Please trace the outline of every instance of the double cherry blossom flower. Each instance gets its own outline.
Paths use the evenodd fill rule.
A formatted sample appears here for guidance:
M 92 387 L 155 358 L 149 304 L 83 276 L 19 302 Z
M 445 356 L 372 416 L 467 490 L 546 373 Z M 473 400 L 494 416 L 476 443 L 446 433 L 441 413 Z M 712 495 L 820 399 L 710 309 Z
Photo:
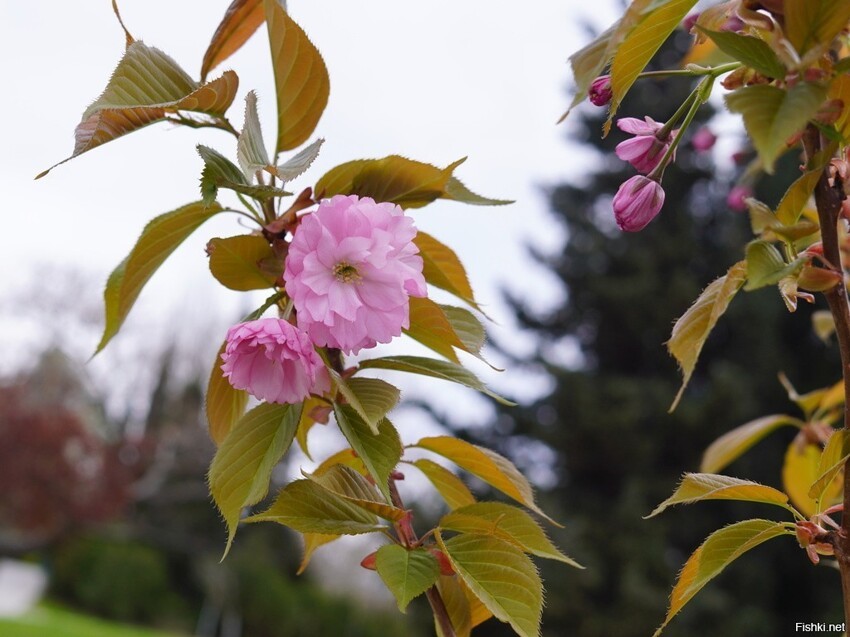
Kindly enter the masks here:
M 264 319 L 238 324 L 229 330 L 221 369 L 232 385 L 268 402 L 297 403 L 312 394 L 322 395 L 331 388 L 328 374 L 315 346 L 337 348 L 348 354 L 389 342 L 409 326 L 409 296 L 426 297 L 427 291 L 423 272 L 423 261 L 413 240 L 417 229 L 400 207 L 391 203 L 376 203 L 372 198 L 338 195 L 320 203 L 316 211 L 303 217 L 290 244 L 284 270 L 285 289 L 294 306 L 297 326 L 284 319 Z

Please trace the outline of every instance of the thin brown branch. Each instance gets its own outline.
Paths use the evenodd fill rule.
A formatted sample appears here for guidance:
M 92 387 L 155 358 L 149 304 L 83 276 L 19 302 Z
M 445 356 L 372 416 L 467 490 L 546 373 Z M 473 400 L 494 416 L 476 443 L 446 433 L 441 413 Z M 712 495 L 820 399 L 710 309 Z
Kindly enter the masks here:
M 844 195 L 840 183 L 830 184 L 828 172 L 824 169 L 817 183 L 814 194 L 820 225 L 824 256 L 829 263 L 837 265 L 842 271 L 838 229 L 842 202 Z M 824 292 L 835 326 L 835 330 L 840 353 L 845 398 L 844 419 L 844 429 L 850 432 L 850 312 L 846 287 L 843 283 Z M 832 533 L 832 541 L 841 576 L 846 624 L 850 626 L 850 460 L 844 467 L 844 510 L 840 529 Z M 810 123 L 802 137 L 808 162 L 812 163 L 823 146 L 823 141 L 817 128 Z

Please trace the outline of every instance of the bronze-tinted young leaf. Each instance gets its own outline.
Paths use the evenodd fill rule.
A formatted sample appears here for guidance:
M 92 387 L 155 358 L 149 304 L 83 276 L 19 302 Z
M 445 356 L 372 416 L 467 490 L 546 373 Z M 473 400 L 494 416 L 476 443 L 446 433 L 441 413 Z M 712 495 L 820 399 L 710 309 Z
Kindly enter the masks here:
M 428 283 L 449 292 L 478 309 L 465 269 L 456 253 L 450 248 L 425 232 L 419 231 L 413 241 L 419 249 L 420 255 L 423 259 L 423 275 Z
M 261 0 L 233 0 L 216 30 L 204 56 L 201 71 L 201 79 L 205 79 L 209 72 L 238 50 L 253 34 L 265 20 L 263 5 Z
M 209 257 L 209 268 L 214 277 L 224 286 L 232 290 L 243 291 L 272 288 L 281 272 L 279 264 L 271 247 L 266 239 L 259 235 L 238 235 L 232 237 L 211 239 L 206 247 Z M 278 271 L 274 272 L 275 265 Z
M 305 571 L 311 560 L 313 553 L 319 548 L 341 537 L 340 535 L 315 533 L 303 533 L 304 547 L 304 552 L 296 574 L 300 575 Z
M 679 318 L 674 326 L 671 338 L 667 343 L 668 351 L 678 362 L 683 374 L 683 383 L 670 409 L 675 409 L 693 372 L 702 347 L 711 331 L 745 281 L 746 275 L 746 263 L 742 261 L 732 266 L 725 275 L 717 279 L 706 287 L 691 307 Z
M 355 505 L 388 521 L 397 522 L 406 517 L 407 512 L 383 501 L 380 493 L 360 472 L 342 464 L 338 464 L 328 468 L 320 473 L 306 476 L 336 495 Z
M 440 571 L 436 558 L 427 550 L 423 548 L 408 549 L 399 545 L 391 544 L 380 547 L 376 554 L 376 567 L 379 575 L 396 600 L 400 611 L 405 612 L 410 601 L 423 593 L 437 581 Z
M 239 135 L 237 145 L 237 156 L 239 164 L 248 182 L 254 184 L 256 173 L 270 167 L 270 162 L 263 139 L 261 127 L 257 110 L 257 97 L 255 91 L 251 91 L 246 95 L 245 102 L 246 102 L 243 127 Z
M 818 503 L 821 510 L 827 508 L 824 504 L 824 495 L 828 498 L 840 495 L 844 489 L 842 484 L 836 484 L 836 479 L 843 470 L 847 461 L 850 457 L 850 436 L 847 431 L 842 429 L 834 432 L 830 437 L 821 455 L 818 468 L 818 478 L 810 487 L 808 496 Z M 832 502 L 826 502 L 827 506 Z
M 777 55 L 765 41 L 755 37 L 747 36 L 738 33 L 727 31 L 715 31 L 704 29 L 699 29 L 700 33 L 705 34 L 714 41 L 721 50 L 760 73 L 770 78 L 784 79 L 787 71 Z
M 698 549 L 688 559 L 681 572 L 671 595 L 670 606 L 663 624 L 658 628 L 653 637 L 657 637 L 672 619 L 707 583 L 721 572 L 733 561 L 749 550 L 768 540 L 783 535 L 793 535 L 794 532 L 786 528 L 782 523 L 768 520 L 753 519 L 735 523 L 712 533 Z
M 440 575 L 437 581 L 437 588 L 446 606 L 451 623 L 456 637 L 470 637 L 472 628 L 471 605 L 470 600 L 466 593 L 463 581 L 459 576 L 455 575 L 448 576 Z M 441 629 L 438 621 L 435 621 L 435 632 L 438 637 L 448 637 Z
M 820 469 L 822 450 L 820 445 L 814 444 L 799 445 L 792 442 L 788 447 L 782 466 L 782 480 L 783 488 L 790 498 L 792 504 L 806 517 L 810 517 L 818 513 L 818 502 L 809 494 L 811 487 L 818 479 L 821 474 Z M 841 484 L 835 483 L 827 496 L 836 495 L 835 487 L 837 486 L 840 495 Z
M 428 479 L 447 503 L 450 509 L 455 509 L 476 503 L 475 497 L 459 477 L 444 467 L 430 460 L 422 458 L 411 463 L 418 468 Z
M 283 151 L 293 149 L 306 142 L 315 129 L 328 101 L 330 83 L 326 65 L 321 55 L 298 24 L 293 21 L 278 0 L 263 0 L 270 43 L 277 98 L 278 128 L 275 155 Z
M 325 535 L 354 535 L 381 531 L 385 527 L 379 523 L 375 515 L 342 498 L 337 496 L 314 481 L 307 479 L 301 479 L 290 483 L 280 491 L 274 503 L 266 511 L 246 518 L 245 522 L 253 522 L 271 521 L 287 526 L 301 533 L 317 533 Z
M 751 421 L 728 432 L 713 442 L 706 450 L 703 456 L 700 471 L 706 473 L 717 473 L 746 452 L 750 448 L 770 433 L 779 428 L 786 425 L 802 427 L 805 423 L 797 418 L 782 414 L 767 416 Z
M 512 544 L 491 536 L 462 534 L 445 541 L 437 531 L 436 537 L 441 548 L 449 559 L 454 569 L 477 598 L 501 621 L 510 624 L 520 637 L 539 637 L 543 602 L 543 591 L 542 582 L 535 566 L 523 552 Z
M 242 417 L 248 402 L 249 394 L 243 390 L 235 389 L 224 376 L 221 369 L 221 356 L 226 346 L 225 341 L 218 351 L 211 370 L 205 398 L 205 408 L 210 436 L 217 446 L 221 444 L 236 422 Z
M 106 317 L 104 331 L 95 353 L 103 349 L 120 328 L 146 282 L 166 259 L 197 227 L 223 210 L 218 204 L 205 205 L 201 202 L 196 202 L 159 216 L 148 223 L 128 256 L 116 268 L 109 277 L 104 294 Z
M 164 120 L 168 114 L 184 111 L 192 111 L 221 117 L 233 101 L 238 87 L 238 78 L 232 70 L 225 73 L 220 78 L 199 86 L 165 53 L 136 40 L 128 47 L 101 96 L 86 109 L 75 131 L 75 146 L 72 155 L 60 164 L 109 141 L 153 123 Z M 36 176 L 40 178 L 46 174 L 56 165 Z
M 697 473 L 686 473 L 675 491 L 670 497 L 660 504 L 646 517 L 650 518 L 656 516 L 670 506 L 680 504 L 688 504 L 705 500 L 737 500 L 761 503 L 772 504 L 785 508 L 788 501 L 788 496 L 774 488 L 754 482 L 717 474 Z
M 332 411 L 325 400 L 311 396 L 304 401 L 304 406 L 296 435 L 296 439 L 301 450 L 308 459 L 312 460 L 307 441 L 309 432 L 315 424 L 320 423 L 324 424 L 327 423 L 330 411 Z
M 554 524 L 558 525 L 542 511 L 536 503 L 532 487 L 528 481 L 508 459 L 493 451 L 450 436 L 425 437 L 413 445 L 433 452 L 451 461 L 463 469 L 474 475 Z
M 380 421 L 377 435 L 373 432 L 367 423 L 351 406 L 335 404 L 334 411 L 338 426 L 352 447 L 369 471 L 381 493 L 389 500 L 388 481 L 389 476 L 401 459 L 403 448 L 397 431 L 387 418 Z
M 806 172 L 793 182 L 784 195 L 777 208 L 776 215 L 777 219 L 784 225 L 789 226 L 796 224 L 805 206 L 812 194 L 823 169 L 819 169 Z
M 441 197 L 446 197 L 446 188 L 455 168 L 463 162 L 465 158 L 457 161 L 442 169 L 435 166 L 396 155 L 392 155 L 381 159 L 354 160 L 340 165 L 332 169 L 319 179 L 314 189 L 317 198 L 331 197 L 338 194 L 370 197 L 379 202 L 393 202 L 404 208 L 416 208 L 424 206 Z
M 811 48 L 818 46 L 827 49 L 833 40 L 847 25 L 850 20 L 850 3 L 832 0 L 784 0 L 785 22 L 785 30 L 788 38 L 801 56 Z
M 804 128 L 806 124 L 817 112 L 827 95 L 826 89 L 820 85 L 808 82 L 800 82 L 787 90 L 770 85 L 757 85 L 740 88 L 727 95 L 725 99 L 729 109 L 743 116 L 744 124 L 762 161 L 767 172 L 772 173 L 777 158 L 787 147 L 787 140 Z
M 696 0 L 667 0 L 666 2 L 656 3 L 647 11 L 646 15 L 628 34 L 614 55 L 610 71 L 613 96 L 610 104 L 608 126 L 622 101 L 634 82 L 664 42 L 696 3 Z
M 454 362 L 460 363 L 454 350 L 455 347 L 465 349 L 464 345 L 455 332 L 445 313 L 438 304 L 427 298 L 410 297 L 410 327 L 404 330 L 404 333 L 432 350 Z
M 443 198 L 461 202 L 472 205 L 483 205 L 490 206 L 507 205 L 515 202 L 512 200 L 495 199 L 482 196 L 475 193 L 470 190 L 458 179 L 452 176 L 448 180 L 444 189 Z
M 427 376 L 457 383 L 474 389 L 490 397 L 503 404 L 511 406 L 516 404 L 490 390 L 486 385 L 471 372 L 459 365 L 451 362 L 429 358 L 413 356 L 388 356 L 380 358 L 364 360 L 360 364 L 361 369 L 373 368 L 382 369 L 389 369 Z
M 545 558 L 560 561 L 578 568 L 583 567 L 557 549 L 537 522 L 526 512 L 516 507 L 501 502 L 481 502 L 459 508 L 443 516 L 439 522 L 439 528 L 467 534 L 481 534 L 496 537 L 513 544 L 527 552 Z
M 227 435 L 216 453 L 209 470 L 210 491 L 228 526 L 227 553 L 234 538 L 241 511 L 246 506 L 258 503 L 268 492 L 272 470 L 289 448 L 294 437 L 301 412 L 302 405 L 282 405 L 263 403 L 246 413 Z

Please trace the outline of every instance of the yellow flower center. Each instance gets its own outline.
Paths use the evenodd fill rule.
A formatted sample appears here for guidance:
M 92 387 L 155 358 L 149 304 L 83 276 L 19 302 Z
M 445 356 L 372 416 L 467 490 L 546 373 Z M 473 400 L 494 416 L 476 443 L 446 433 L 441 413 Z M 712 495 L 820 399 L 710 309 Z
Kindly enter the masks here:
M 362 278 L 355 267 L 343 261 L 335 265 L 333 270 L 333 274 L 338 280 L 346 283 L 353 282 L 358 282 Z

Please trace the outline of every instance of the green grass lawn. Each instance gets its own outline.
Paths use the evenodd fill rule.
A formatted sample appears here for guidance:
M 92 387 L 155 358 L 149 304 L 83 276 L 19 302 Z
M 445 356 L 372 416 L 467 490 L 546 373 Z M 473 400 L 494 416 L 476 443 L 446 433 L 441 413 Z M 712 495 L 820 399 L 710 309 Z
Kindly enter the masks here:
M 181 637 L 180 635 L 147 629 L 101 620 L 51 605 L 40 605 L 21 617 L 13 619 L 0 618 L 0 637 Z

